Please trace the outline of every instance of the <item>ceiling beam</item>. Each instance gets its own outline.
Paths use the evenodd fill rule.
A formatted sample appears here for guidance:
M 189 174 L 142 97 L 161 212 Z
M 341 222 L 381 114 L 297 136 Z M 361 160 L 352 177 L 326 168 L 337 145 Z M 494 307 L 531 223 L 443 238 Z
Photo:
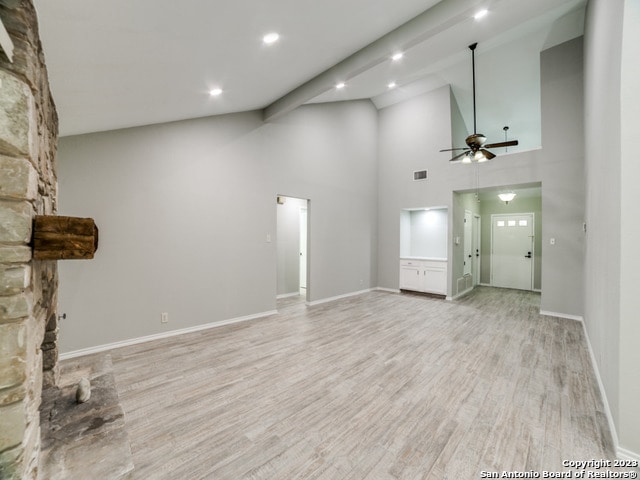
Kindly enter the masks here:
M 361 73 L 385 61 L 390 61 L 390 56 L 399 51 L 405 52 L 412 47 L 425 41 L 461 22 L 470 20 L 474 13 L 482 6 L 486 7 L 488 2 L 484 0 L 443 0 L 432 7 L 375 41 L 361 49 L 327 70 L 291 91 L 269 105 L 263 111 L 263 117 L 265 121 L 273 120 L 285 114 L 321 94 L 335 87 L 338 82 L 347 82 Z

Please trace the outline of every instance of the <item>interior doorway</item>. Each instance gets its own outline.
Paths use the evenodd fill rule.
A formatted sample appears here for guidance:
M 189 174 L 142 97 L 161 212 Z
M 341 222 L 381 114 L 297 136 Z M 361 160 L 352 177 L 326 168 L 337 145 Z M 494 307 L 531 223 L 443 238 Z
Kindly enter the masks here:
M 277 300 L 287 299 L 287 304 L 299 302 L 308 302 L 309 296 L 309 257 L 308 252 L 309 234 L 309 200 L 283 195 L 277 195 L 277 233 L 276 237 L 277 245 Z
M 542 208 L 542 183 L 537 183 L 497 186 L 454 192 L 453 200 L 452 227 L 449 232 L 452 247 L 450 264 L 452 275 L 450 279 L 453 296 L 465 294 L 476 286 L 503 286 L 509 288 L 516 288 L 541 292 L 542 262 L 543 255 L 542 236 L 543 213 Z M 498 258 L 494 265 L 493 235 L 492 215 L 519 215 L 521 211 L 533 215 L 532 224 L 532 240 L 527 238 L 527 248 L 516 258 L 521 262 L 528 262 L 527 266 L 532 268 L 531 276 L 528 271 L 520 274 L 527 279 L 515 283 L 510 279 L 504 279 L 507 273 L 513 273 L 506 269 L 499 271 L 505 260 Z M 513 192 L 516 196 L 508 202 L 500 198 L 499 193 Z M 531 250 L 531 258 L 525 258 Z M 467 225 L 471 217 L 471 228 Z M 515 247 L 519 252 L 523 248 Z M 470 242 L 465 240 L 470 237 Z
M 533 290 L 534 240 L 534 213 L 515 213 L 513 214 L 495 214 L 491 216 L 492 222 L 492 229 L 491 282 L 493 286 L 526 290 Z
M 306 298 L 307 284 L 307 244 L 308 240 L 307 236 L 308 220 L 308 214 L 307 207 L 300 207 L 299 214 L 299 235 L 300 239 L 299 244 L 299 293 Z

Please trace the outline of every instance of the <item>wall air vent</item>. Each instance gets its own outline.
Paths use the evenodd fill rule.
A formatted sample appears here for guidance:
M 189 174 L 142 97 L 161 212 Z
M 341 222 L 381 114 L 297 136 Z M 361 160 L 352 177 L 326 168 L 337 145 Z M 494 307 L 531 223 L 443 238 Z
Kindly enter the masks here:
M 415 181 L 422 180 L 426 180 L 427 178 L 427 170 L 421 170 L 419 171 L 414 171 L 413 174 L 413 180 Z

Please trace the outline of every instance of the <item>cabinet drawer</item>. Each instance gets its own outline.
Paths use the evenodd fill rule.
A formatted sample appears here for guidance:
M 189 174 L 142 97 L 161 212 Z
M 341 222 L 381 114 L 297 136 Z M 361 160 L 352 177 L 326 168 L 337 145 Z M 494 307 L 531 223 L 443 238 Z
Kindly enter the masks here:
M 400 262 L 400 266 L 403 267 L 403 266 L 410 267 L 418 267 L 422 266 L 422 261 L 418 260 L 401 260 Z

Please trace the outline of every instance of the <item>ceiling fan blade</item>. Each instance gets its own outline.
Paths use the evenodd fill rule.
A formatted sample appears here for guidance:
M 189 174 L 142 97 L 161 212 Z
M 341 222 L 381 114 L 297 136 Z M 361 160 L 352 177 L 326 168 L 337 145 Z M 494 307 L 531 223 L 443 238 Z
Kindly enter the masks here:
M 455 148 L 439 150 L 439 152 L 444 152 L 458 150 L 468 150 L 468 147 L 457 147 L 459 148 Z
M 456 161 L 458 159 L 463 156 L 467 154 L 469 150 L 467 148 L 467 151 L 461 153 L 450 159 L 450 162 Z
M 495 143 L 484 145 L 485 148 L 496 148 L 512 146 L 517 146 L 518 144 L 518 140 L 510 140 L 512 141 L 507 141 L 503 142 Z
M 480 151 L 482 152 L 487 160 L 489 160 L 493 159 L 496 155 L 489 151 L 485 149 L 481 149 Z

